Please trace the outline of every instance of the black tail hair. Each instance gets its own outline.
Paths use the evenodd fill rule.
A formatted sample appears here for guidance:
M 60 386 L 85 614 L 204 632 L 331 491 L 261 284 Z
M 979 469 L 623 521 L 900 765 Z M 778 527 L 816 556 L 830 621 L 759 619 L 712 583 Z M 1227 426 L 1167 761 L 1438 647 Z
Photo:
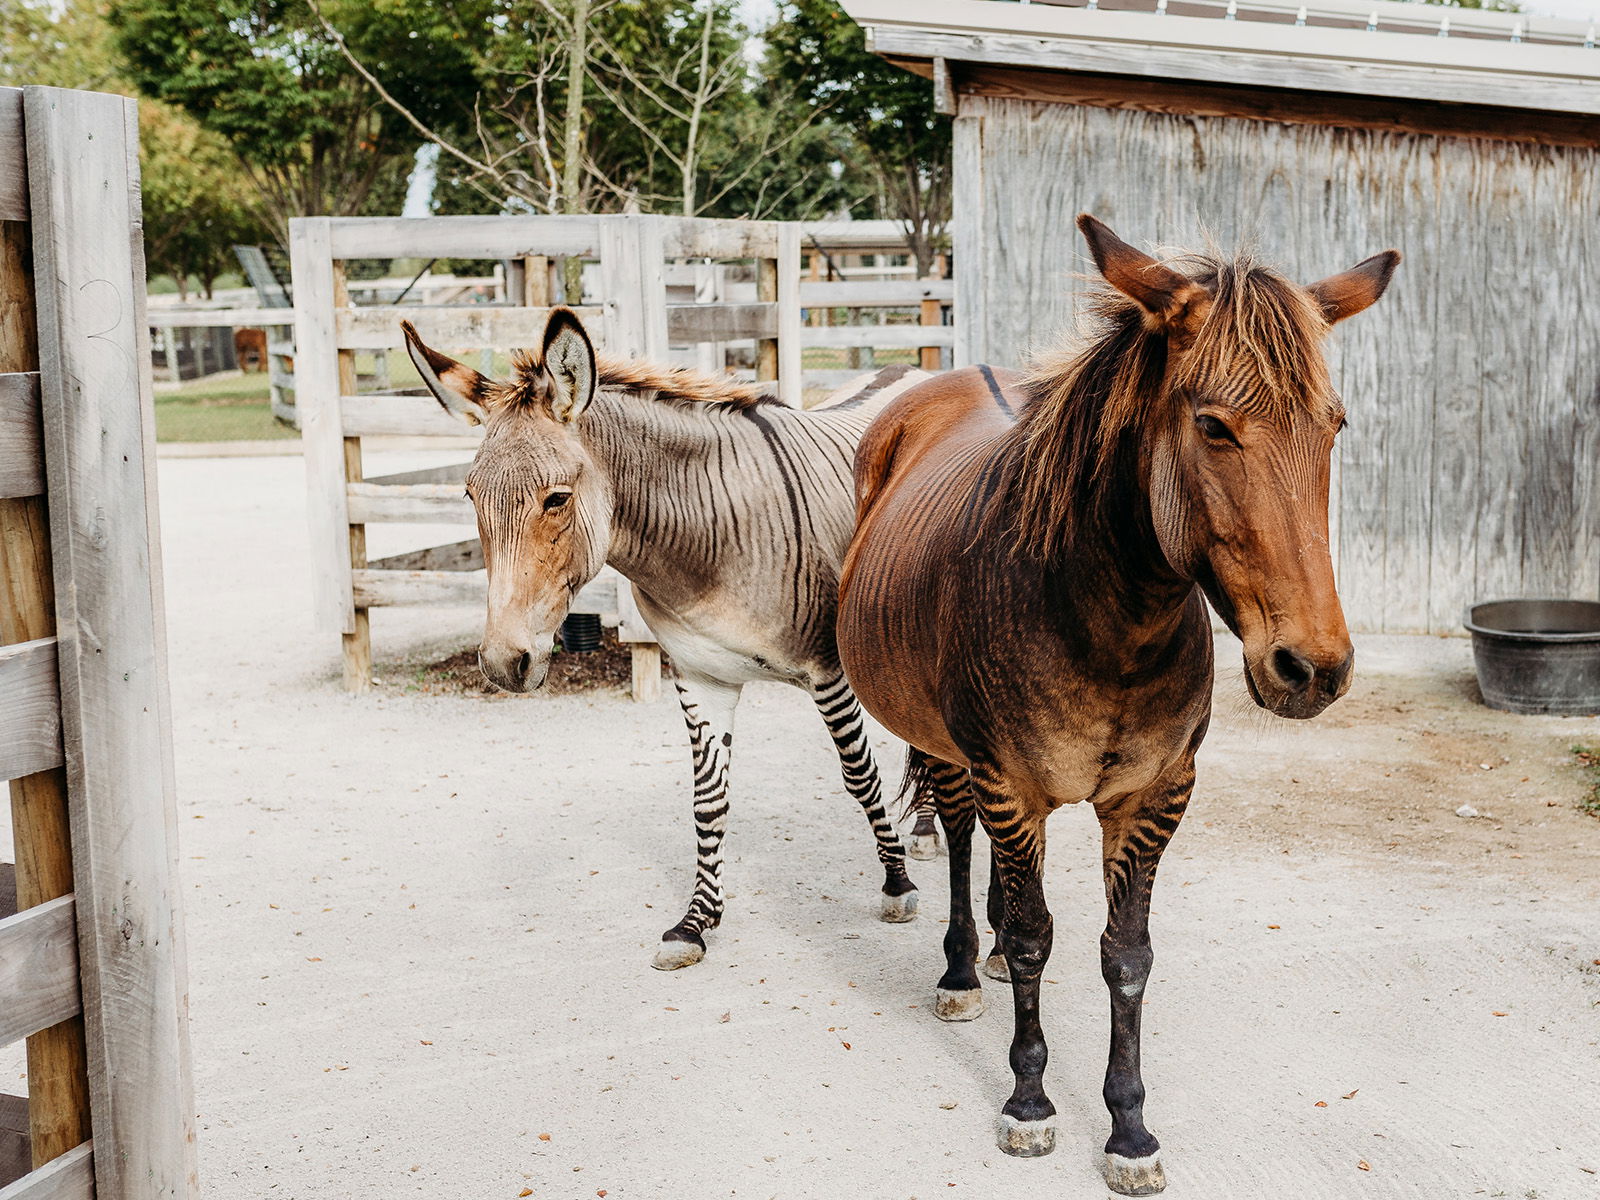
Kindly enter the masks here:
M 931 764 L 935 760 L 924 752 L 908 746 L 903 775 L 896 797 L 896 803 L 900 806 L 899 819 L 903 820 L 915 812 L 934 809 Z

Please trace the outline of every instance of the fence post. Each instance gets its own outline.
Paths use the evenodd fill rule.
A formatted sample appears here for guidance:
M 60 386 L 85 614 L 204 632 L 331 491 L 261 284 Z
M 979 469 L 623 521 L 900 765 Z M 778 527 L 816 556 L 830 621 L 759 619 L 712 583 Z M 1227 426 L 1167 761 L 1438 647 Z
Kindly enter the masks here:
M 349 463 L 340 410 L 344 371 L 337 347 L 335 311 L 340 290 L 336 280 L 328 218 L 301 218 L 290 221 L 291 265 L 295 300 L 295 389 L 307 478 L 314 622 L 320 632 L 339 632 L 343 638 L 346 687 L 356 691 L 370 683 L 370 642 L 365 610 L 358 618 L 353 599 L 352 550 L 357 536 L 351 532 L 346 488 Z M 359 440 L 354 453 L 359 473 Z
M 189 1197 L 195 1193 L 194 1122 L 187 1027 L 187 985 L 175 861 L 176 827 L 163 602 L 155 497 L 153 413 L 139 192 L 136 104 L 119 96 L 30 87 L 24 92 L 39 334 L 41 407 L 55 591 L 62 725 L 67 754 L 70 824 L 97 1193 L 122 1200 Z
M 775 299 L 778 305 L 776 374 L 779 400 L 797 409 L 803 405 L 800 287 L 801 265 L 801 228 L 797 222 L 782 222 L 777 225 Z

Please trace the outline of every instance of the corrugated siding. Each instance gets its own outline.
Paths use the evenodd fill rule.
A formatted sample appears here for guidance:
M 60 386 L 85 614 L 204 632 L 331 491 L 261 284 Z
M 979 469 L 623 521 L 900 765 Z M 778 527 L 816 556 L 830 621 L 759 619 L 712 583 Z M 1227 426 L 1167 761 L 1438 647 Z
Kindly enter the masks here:
M 1459 630 L 1463 606 L 1477 599 L 1525 595 L 1600 596 L 1600 153 L 1575 149 L 968 97 L 958 118 L 956 211 L 959 338 L 971 361 L 1016 362 L 1070 325 L 1076 274 L 1093 270 L 1071 221 L 1078 211 L 1092 211 L 1135 244 L 1199 245 L 1207 229 L 1225 249 L 1253 239 L 1265 259 L 1308 282 L 1391 246 L 1407 257 L 1383 302 L 1335 331 L 1329 353 L 1351 417 L 1337 453 L 1335 536 L 1341 591 L 1353 629 L 1399 632 Z

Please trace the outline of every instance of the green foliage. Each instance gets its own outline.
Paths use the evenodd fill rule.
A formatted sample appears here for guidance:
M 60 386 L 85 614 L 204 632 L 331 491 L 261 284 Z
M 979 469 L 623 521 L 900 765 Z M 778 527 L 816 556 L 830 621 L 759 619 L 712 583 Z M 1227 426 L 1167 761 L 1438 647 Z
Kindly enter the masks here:
M 863 32 L 833 0 L 783 0 L 778 21 L 768 32 L 767 75 L 791 86 L 801 98 L 826 112 L 826 119 L 848 133 L 855 151 L 842 160 L 845 172 L 865 172 L 877 197 L 879 213 L 905 222 L 922 273 L 926 273 L 948 222 L 951 172 L 951 119 L 934 111 L 931 83 L 891 65 L 866 50 Z

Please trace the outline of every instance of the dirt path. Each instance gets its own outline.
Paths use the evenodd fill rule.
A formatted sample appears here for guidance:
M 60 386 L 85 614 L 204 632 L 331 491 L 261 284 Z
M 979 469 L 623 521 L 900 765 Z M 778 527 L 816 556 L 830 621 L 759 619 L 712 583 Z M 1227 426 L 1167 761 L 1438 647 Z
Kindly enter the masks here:
M 778 687 L 752 688 L 741 716 L 729 845 L 730 910 L 703 966 L 666 975 L 648 969 L 653 944 L 686 900 L 691 861 L 686 761 L 673 702 L 642 708 L 610 695 L 485 699 L 410 693 L 402 671 L 371 697 L 341 695 L 328 640 L 309 637 L 298 460 L 161 461 L 203 1183 L 215 1197 L 661 1197 L 1104 1197 L 1097 1157 L 1109 1125 L 1099 1095 L 1108 1020 L 1097 950 L 1101 900 L 1092 814 L 1067 810 L 1054 820 L 1049 891 L 1058 929 L 1044 1005 L 1061 1147 L 1047 1160 L 1012 1161 L 995 1149 L 991 1126 L 1008 1088 L 1009 992 L 992 984 L 989 1013 L 972 1025 L 942 1026 L 930 1013 L 947 894 L 943 862 L 915 864 L 923 917 L 908 927 L 877 923 L 872 846 L 804 696 Z M 1595 722 L 1503 717 L 1470 703 L 1464 642 L 1362 638 L 1356 692 L 1314 724 L 1276 723 L 1248 708 L 1236 668 L 1225 674 L 1196 799 L 1157 885 L 1145 1049 L 1149 1124 L 1164 1143 L 1174 1200 L 1381 1197 L 1600 1197 L 1600 822 L 1578 814 L 1568 743 L 1600 736 Z M 479 618 L 472 612 L 377 613 L 379 663 L 466 645 Z M 1455 817 L 1463 802 L 1493 817 Z M 899 754 L 879 741 L 891 776 Z

